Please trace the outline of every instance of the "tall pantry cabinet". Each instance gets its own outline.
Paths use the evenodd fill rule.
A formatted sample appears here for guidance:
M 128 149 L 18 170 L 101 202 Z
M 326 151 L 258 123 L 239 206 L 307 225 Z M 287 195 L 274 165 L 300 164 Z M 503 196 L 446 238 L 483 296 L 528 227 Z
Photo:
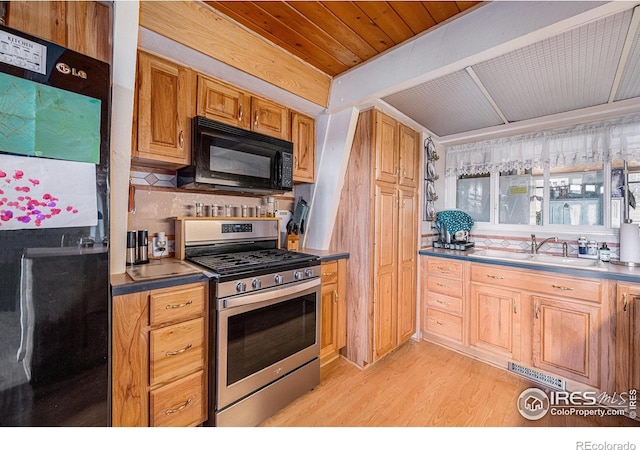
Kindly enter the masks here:
M 379 359 L 405 341 L 415 332 L 416 314 L 416 283 L 418 227 L 418 171 L 419 133 L 377 110 L 373 109 L 360 113 L 352 147 L 331 246 L 349 251 L 350 268 L 347 280 L 347 304 L 348 330 L 346 358 L 363 367 Z

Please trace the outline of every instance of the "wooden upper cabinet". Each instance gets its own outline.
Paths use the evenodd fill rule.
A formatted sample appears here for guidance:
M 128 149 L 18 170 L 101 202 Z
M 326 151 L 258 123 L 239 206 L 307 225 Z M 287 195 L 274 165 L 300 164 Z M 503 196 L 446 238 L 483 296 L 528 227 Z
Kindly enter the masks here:
M 377 110 L 376 109 L 374 114 L 376 127 L 375 136 L 375 180 L 392 183 L 397 183 L 398 167 L 398 131 L 397 122 L 393 119 Z
M 294 169 L 293 178 L 294 182 L 314 183 L 315 179 L 315 119 L 296 112 L 291 112 L 291 137 L 294 147 Z
M 417 163 L 419 151 L 419 140 L 420 133 L 402 124 L 399 124 L 399 184 L 408 187 L 417 187 L 418 183 L 418 165 Z
M 251 102 L 251 108 L 252 112 L 251 121 L 251 129 L 256 132 L 275 137 L 281 139 L 288 140 L 289 136 L 289 113 L 287 108 L 274 102 L 258 97 L 252 97 Z
M 193 116 L 193 105 L 195 97 L 195 73 L 189 69 L 174 63 L 140 51 L 138 58 L 137 141 L 138 147 L 132 154 L 142 163 L 153 161 L 159 165 L 176 168 L 188 165 L 191 159 L 190 121 Z
M 35 2 L 31 1 L 10 1 L 6 20 L 7 26 L 58 44 L 83 54 L 108 63 L 112 63 L 112 6 L 106 2 L 78 1 L 67 2 L 60 1 Z
M 243 91 L 232 86 L 204 76 L 200 75 L 197 78 L 197 114 L 219 122 L 246 129 L 250 129 L 250 120 L 251 96 Z

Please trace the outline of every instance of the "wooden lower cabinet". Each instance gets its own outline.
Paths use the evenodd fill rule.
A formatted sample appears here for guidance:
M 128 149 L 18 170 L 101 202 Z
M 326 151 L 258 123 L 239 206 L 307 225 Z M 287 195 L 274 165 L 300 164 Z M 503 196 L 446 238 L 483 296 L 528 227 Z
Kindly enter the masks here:
M 345 347 L 347 335 L 346 326 L 346 299 L 345 295 L 346 279 L 346 258 L 332 261 L 321 263 L 322 277 L 321 300 L 321 342 L 320 357 L 321 365 L 325 365 L 338 357 L 341 349 Z
M 112 343 L 112 426 L 197 426 L 206 421 L 208 416 L 207 397 L 207 354 L 208 282 L 204 282 L 116 296 L 113 297 Z
M 537 368 L 592 386 L 599 386 L 600 330 L 600 307 L 562 300 L 537 296 L 533 296 L 534 314 L 533 343 L 533 365 Z
M 622 340 L 624 348 L 618 344 L 616 364 L 612 355 L 615 351 L 615 314 L 609 281 L 603 279 L 563 275 L 532 269 L 516 268 L 429 256 L 421 261 L 422 309 L 422 332 L 425 339 L 455 348 L 476 358 L 505 367 L 511 362 L 563 379 L 574 389 L 596 388 L 605 391 L 623 391 L 638 381 L 638 358 L 629 355 L 638 352 L 634 339 L 629 337 L 631 328 L 640 329 L 637 319 L 628 305 L 632 294 L 629 286 L 618 287 L 618 341 Z M 636 290 L 640 300 L 640 284 Z
M 501 355 L 517 362 L 520 358 L 520 335 L 521 327 L 519 310 L 520 306 L 520 294 L 514 291 L 473 283 L 471 287 L 470 316 L 470 345 Z
M 640 284 L 618 283 L 616 295 L 616 369 L 615 380 L 616 392 L 623 392 L 628 393 L 635 390 L 636 394 L 640 391 Z
M 462 344 L 466 338 L 465 327 L 467 323 L 464 314 L 465 297 L 464 293 L 463 268 L 463 263 L 459 261 L 430 257 L 421 263 L 423 317 L 422 322 L 422 330 L 426 335 L 453 341 L 457 344 Z

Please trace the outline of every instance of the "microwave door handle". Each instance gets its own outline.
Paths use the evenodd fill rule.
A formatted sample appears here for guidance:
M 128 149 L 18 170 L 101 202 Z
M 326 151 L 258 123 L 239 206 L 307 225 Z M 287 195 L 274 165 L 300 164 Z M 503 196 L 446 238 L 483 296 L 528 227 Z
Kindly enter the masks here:
M 275 167 L 276 175 L 276 183 L 277 187 L 281 187 L 282 183 L 283 174 L 282 173 L 282 153 L 279 151 L 277 151 L 275 156 L 275 160 L 276 168 Z

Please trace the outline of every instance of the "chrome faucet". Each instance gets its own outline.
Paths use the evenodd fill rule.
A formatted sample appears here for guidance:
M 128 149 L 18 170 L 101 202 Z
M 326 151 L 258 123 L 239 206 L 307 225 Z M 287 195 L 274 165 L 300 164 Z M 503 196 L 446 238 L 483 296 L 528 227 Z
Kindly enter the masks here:
M 536 240 L 535 234 L 531 234 L 531 254 L 537 254 L 541 246 L 545 243 L 549 241 L 558 242 L 558 238 L 556 237 L 550 237 L 545 239 L 540 243 L 538 244 Z

